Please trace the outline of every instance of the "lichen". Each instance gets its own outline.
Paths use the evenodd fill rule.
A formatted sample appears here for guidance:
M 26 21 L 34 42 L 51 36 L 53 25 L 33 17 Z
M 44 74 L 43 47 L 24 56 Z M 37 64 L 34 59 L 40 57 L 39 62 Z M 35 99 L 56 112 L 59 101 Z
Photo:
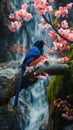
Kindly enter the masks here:
M 71 95 L 70 102 L 73 107 L 73 60 L 72 62 L 73 58 L 73 47 L 72 45 L 68 55 L 70 64 L 70 73 L 68 75 L 62 76 L 53 76 L 49 85 L 47 89 L 47 98 L 50 105 L 50 112 L 49 114 L 51 119 L 53 119 L 53 130 L 62 130 L 65 126 L 70 124 L 72 122 L 70 121 L 69 121 L 61 117 L 61 111 L 58 109 L 54 107 L 53 102 L 55 100 L 58 98 L 66 99 L 64 98 L 68 95 Z

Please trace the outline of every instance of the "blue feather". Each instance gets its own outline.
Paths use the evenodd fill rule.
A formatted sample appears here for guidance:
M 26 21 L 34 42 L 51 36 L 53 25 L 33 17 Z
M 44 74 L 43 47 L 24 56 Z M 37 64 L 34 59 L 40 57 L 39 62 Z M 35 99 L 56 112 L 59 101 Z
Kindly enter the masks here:
M 26 56 L 23 62 L 22 67 L 20 74 L 18 85 L 16 92 L 15 100 L 14 103 L 14 107 L 17 107 L 18 101 L 18 97 L 21 87 L 23 77 L 26 67 L 27 66 L 33 61 L 39 57 L 40 57 L 41 54 L 42 56 L 42 51 L 44 43 L 43 41 L 37 41 L 34 45 L 29 51 Z

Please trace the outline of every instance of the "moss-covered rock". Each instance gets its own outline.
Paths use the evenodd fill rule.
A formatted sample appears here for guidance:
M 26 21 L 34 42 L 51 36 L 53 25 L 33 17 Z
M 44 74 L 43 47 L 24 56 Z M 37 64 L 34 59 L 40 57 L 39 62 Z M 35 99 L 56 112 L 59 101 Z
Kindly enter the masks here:
M 47 89 L 47 98 L 50 105 L 50 118 L 53 119 L 53 130 L 62 130 L 65 126 L 71 124 L 69 123 L 73 123 L 72 122 L 65 119 L 61 117 L 61 111 L 58 109 L 54 107 L 53 102 L 55 100 L 58 98 L 60 98 L 65 99 L 67 95 L 71 95 L 70 102 L 72 105 L 73 107 L 73 60 L 72 62 L 73 58 L 73 46 L 72 46 L 69 52 L 68 56 L 70 61 L 71 61 L 70 70 L 71 70 L 69 74 L 64 76 L 53 76 L 53 78 L 52 78 L 50 83 Z

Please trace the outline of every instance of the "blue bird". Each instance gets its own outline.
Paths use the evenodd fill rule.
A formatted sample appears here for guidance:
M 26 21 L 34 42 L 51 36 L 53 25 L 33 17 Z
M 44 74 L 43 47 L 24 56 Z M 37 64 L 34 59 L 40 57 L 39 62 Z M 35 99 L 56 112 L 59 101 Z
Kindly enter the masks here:
M 18 101 L 18 97 L 21 87 L 21 85 L 23 77 L 25 71 L 27 66 L 30 66 L 28 65 L 37 59 L 42 55 L 43 55 L 43 46 L 46 45 L 44 41 L 42 40 L 39 41 L 35 42 L 34 46 L 30 49 L 25 58 L 23 62 L 21 70 L 19 79 L 18 84 L 18 86 L 16 92 L 14 104 L 14 107 L 17 107 Z

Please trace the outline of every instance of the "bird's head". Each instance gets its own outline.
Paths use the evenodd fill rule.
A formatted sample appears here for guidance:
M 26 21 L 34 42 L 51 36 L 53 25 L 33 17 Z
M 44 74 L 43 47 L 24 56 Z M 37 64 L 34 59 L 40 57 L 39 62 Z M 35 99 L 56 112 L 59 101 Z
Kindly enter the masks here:
M 43 47 L 46 43 L 42 40 L 38 40 L 40 41 L 36 41 L 34 45 L 35 46 L 39 48 L 39 49 L 43 49 Z
M 48 44 L 47 44 L 42 40 L 38 40 L 40 41 L 36 41 L 34 45 L 35 46 L 40 50 L 41 54 L 43 54 L 43 48 L 44 46 L 48 46 Z

